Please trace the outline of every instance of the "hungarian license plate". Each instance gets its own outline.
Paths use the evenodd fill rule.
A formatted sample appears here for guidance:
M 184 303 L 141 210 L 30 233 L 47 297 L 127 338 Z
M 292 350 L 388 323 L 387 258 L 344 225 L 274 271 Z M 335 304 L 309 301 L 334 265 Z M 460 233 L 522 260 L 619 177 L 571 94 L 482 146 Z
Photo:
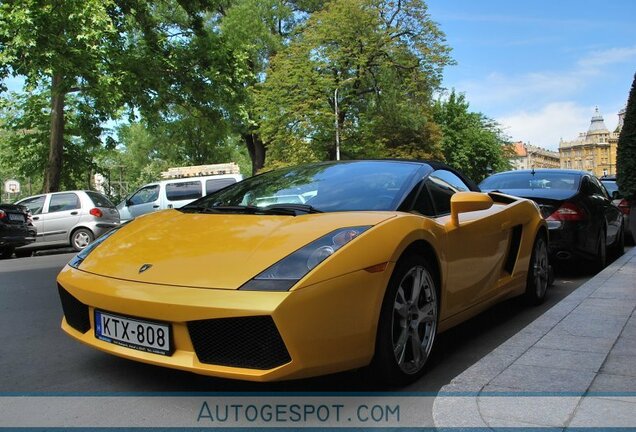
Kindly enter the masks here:
M 118 345 L 142 351 L 169 356 L 172 352 L 171 341 L 171 329 L 170 325 L 164 323 L 149 321 L 107 313 L 99 310 L 95 310 L 95 335 L 98 339 Z
M 9 213 L 9 220 L 16 221 L 25 222 L 25 218 L 23 215 L 14 213 Z

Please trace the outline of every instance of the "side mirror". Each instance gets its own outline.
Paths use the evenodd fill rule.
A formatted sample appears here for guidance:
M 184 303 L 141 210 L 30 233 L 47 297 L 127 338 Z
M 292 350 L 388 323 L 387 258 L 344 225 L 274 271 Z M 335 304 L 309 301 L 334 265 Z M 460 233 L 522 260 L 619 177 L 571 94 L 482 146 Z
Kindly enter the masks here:
M 130 207 L 131 206 L 135 204 L 131 201 L 133 200 L 127 199 L 126 202 L 126 206 Z
M 492 198 L 487 194 L 475 192 L 458 192 L 451 196 L 451 220 L 454 226 L 459 226 L 459 214 L 462 213 L 477 211 L 489 209 L 493 204 Z
M 621 195 L 619 191 L 618 190 L 614 190 L 611 195 L 611 199 L 614 200 L 621 199 Z

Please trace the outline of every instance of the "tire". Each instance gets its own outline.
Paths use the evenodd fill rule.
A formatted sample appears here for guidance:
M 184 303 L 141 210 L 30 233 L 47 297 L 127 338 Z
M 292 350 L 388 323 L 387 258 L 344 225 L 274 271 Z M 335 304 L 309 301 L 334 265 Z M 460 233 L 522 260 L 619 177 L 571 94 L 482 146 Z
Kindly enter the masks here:
M 15 254 L 17 258 L 25 258 L 33 256 L 33 251 L 29 250 L 28 251 L 24 251 L 20 250 L 21 251 L 15 251 Z
M 92 232 L 88 229 L 84 228 L 79 228 L 72 233 L 71 238 L 71 245 L 76 252 L 83 250 L 89 244 L 94 240 L 94 236 Z
M 405 257 L 399 261 L 391 277 L 383 302 L 379 319 L 374 358 L 369 369 L 373 378 L 383 385 L 403 385 L 418 379 L 425 371 L 424 367 L 432 349 L 437 330 L 439 306 L 439 293 L 431 267 L 421 255 L 413 254 Z
M 543 234 L 539 234 L 535 239 L 531 255 L 526 284 L 526 290 L 524 296 L 526 303 L 530 305 L 540 305 L 545 299 L 547 289 L 550 284 L 551 274 L 551 269 L 549 263 L 547 244 L 546 238 Z
M 0 249 L 0 259 L 10 259 L 14 252 L 14 248 L 12 247 L 7 247 Z
M 602 271 L 606 267 L 607 263 L 607 252 L 606 237 L 605 232 L 601 229 L 597 242 L 597 249 L 596 256 L 593 261 L 593 267 L 595 273 Z
M 622 223 L 619 232 L 615 241 L 611 248 L 611 254 L 613 258 L 618 258 L 624 254 L 625 242 L 625 238 L 624 223 Z

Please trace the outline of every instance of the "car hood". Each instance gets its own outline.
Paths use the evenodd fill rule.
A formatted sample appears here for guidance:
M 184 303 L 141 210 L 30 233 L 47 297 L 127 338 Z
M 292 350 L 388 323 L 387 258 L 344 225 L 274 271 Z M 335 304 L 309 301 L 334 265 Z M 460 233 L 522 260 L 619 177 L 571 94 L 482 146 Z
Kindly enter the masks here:
M 93 250 L 80 265 L 80 270 L 104 276 L 147 283 L 222 289 L 236 289 L 273 264 L 312 241 L 339 228 L 356 226 L 375 225 L 396 215 L 391 212 L 351 212 L 310 214 L 295 217 L 291 216 L 183 213 L 176 210 L 168 210 L 140 217 L 124 226 Z M 152 265 L 146 271 L 140 272 L 143 265 Z

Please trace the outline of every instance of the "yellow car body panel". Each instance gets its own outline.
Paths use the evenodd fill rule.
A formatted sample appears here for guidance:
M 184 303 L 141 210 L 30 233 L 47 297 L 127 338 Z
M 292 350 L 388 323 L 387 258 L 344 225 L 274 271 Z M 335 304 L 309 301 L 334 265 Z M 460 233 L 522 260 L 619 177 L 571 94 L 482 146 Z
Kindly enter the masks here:
M 64 331 L 84 343 L 110 353 L 135 360 L 214 376 L 259 381 L 267 381 L 307 377 L 367 366 L 373 358 L 381 305 L 394 268 L 402 255 L 412 248 L 429 249 L 437 273 L 441 300 L 438 331 L 443 331 L 463 321 L 496 302 L 524 292 L 533 244 L 540 230 L 547 231 L 537 208 L 531 201 L 508 197 L 509 203 L 496 202 L 490 208 L 459 214 L 454 222 L 452 215 L 435 218 L 405 212 L 348 212 L 311 214 L 294 217 L 286 216 L 190 214 L 170 210 L 140 218 L 122 228 L 90 253 L 78 269 L 66 266 L 58 278 L 59 286 L 89 308 L 90 330 L 82 332 L 70 326 L 65 318 L 61 324 Z M 197 357 L 187 327 L 188 321 L 271 315 L 291 359 L 288 363 L 266 370 L 201 363 Z M 341 227 L 372 226 L 308 273 L 287 292 L 246 291 L 237 289 L 275 263 L 318 238 Z M 111 313 L 169 323 L 173 330 L 174 352 L 170 355 L 148 353 L 102 341 L 95 337 L 94 308 Z M 521 233 L 512 272 L 505 270 L 513 245 L 511 234 L 518 225 Z M 149 263 L 154 267 L 140 274 L 140 266 Z

